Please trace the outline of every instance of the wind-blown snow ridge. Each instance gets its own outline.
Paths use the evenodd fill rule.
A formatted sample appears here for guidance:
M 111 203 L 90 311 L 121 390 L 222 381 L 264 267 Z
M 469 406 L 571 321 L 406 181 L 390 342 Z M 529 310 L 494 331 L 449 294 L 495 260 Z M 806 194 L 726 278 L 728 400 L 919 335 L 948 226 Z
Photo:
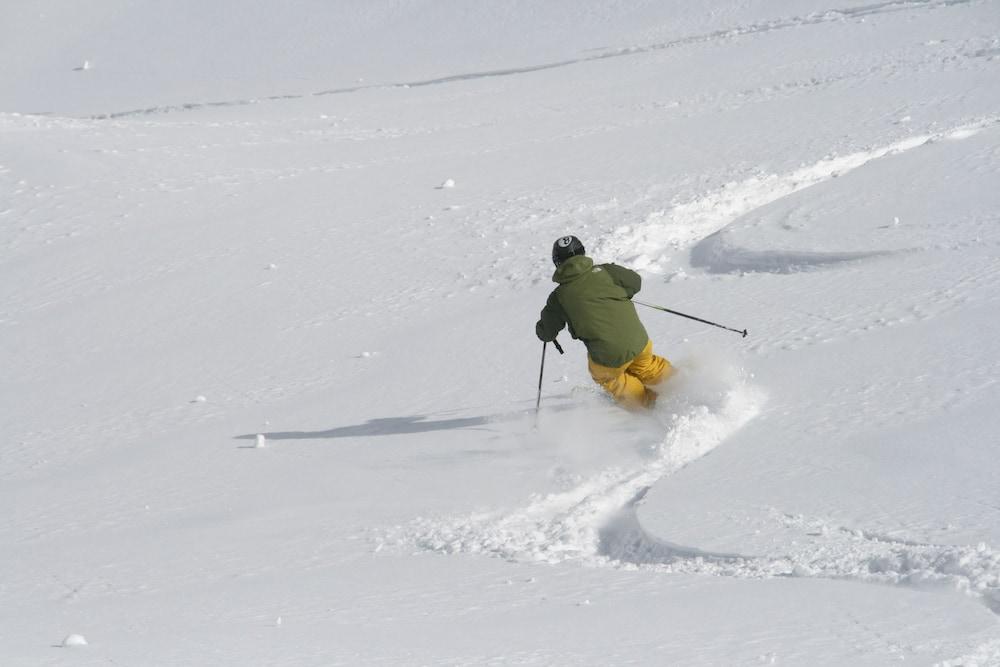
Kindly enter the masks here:
M 510 560 L 555 563 L 571 560 L 600 564 L 609 560 L 601 553 L 603 529 L 633 498 L 658 480 L 673 473 L 708 453 L 757 414 L 762 402 L 762 394 L 753 387 L 738 386 L 725 393 L 717 409 L 705 404 L 694 406 L 685 413 L 672 415 L 665 438 L 655 446 L 654 459 L 638 469 L 611 468 L 602 471 L 570 490 L 534 498 L 527 506 L 512 512 L 481 513 L 452 520 L 421 519 L 389 536 L 391 541 L 443 553 L 472 553 L 493 555 Z
M 826 254 L 816 253 L 793 253 L 786 256 L 750 255 L 740 258 L 737 251 L 727 246 L 722 236 L 724 228 L 754 210 L 805 189 L 852 171 L 881 158 L 902 153 L 944 139 L 965 139 L 1000 123 L 1000 117 L 990 117 L 935 133 L 918 135 L 884 146 L 841 156 L 830 157 L 783 175 L 773 174 L 752 177 L 740 182 L 730 182 L 718 190 L 648 215 L 643 224 L 620 227 L 597 241 L 597 254 L 652 273 L 663 273 L 675 252 L 697 244 L 692 251 L 692 264 L 724 273 L 735 266 L 745 269 L 757 267 L 763 270 L 784 270 L 799 264 L 817 264 L 858 259 L 883 253 L 869 252 Z
M 855 19 L 861 20 L 874 15 L 905 11 L 929 10 L 971 3 L 975 0 L 892 0 L 858 7 L 835 8 L 799 16 L 776 19 L 684 37 L 660 43 L 603 50 L 594 55 L 526 66 L 462 73 L 406 82 L 357 85 L 297 94 L 279 94 L 255 98 L 201 102 L 193 102 L 136 109 L 93 115 L 92 119 L 108 119 L 155 114 L 163 114 L 217 107 L 247 106 L 265 102 L 300 99 L 311 97 L 354 93 L 362 91 L 392 88 L 412 88 L 446 84 L 463 81 L 519 75 L 554 69 L 591 62 L 650 53 L 690 45 L 805 26 Z

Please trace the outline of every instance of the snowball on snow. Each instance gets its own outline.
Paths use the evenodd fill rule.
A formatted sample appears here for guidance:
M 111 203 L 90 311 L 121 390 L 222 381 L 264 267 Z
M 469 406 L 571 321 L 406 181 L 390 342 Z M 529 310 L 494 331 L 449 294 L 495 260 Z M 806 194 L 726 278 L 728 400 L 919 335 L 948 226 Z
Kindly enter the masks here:
M 72 634 L 63 639 L 62 646 L 66 647 L 85 646 L 89 643 L 83 635 L 77 634 Z
M 440 186 L 441 189 L 446 189 L 453 188 L 457 185 L 453 179 L 449 178 L 443 182 Z
M 266 437 L 262 434 L 257 434 L 256 439 L 255 448 L 262 448 L 266 447 Z

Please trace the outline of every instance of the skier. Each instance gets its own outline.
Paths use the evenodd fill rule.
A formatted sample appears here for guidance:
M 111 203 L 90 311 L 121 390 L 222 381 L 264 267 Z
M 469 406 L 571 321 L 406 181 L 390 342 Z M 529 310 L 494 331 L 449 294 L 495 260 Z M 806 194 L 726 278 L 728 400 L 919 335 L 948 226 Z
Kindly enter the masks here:
M 663 381 L 674 371 L 667 360 L 652 353 L 652 343 L 631 302 L 631 297 L 641 289 L 641 277 L 634 271 L 611 263 L 596 265 L 585 254 L 585 248 L 577 237 L 571 235 L 559 238 L 553 245 L 552 259 L 556 267 L 552 280 L 559 284 L 551 293 L 536 325 L 536 334 L 542 341 L 551 342 L 567 324 L 571 336 L 584 342 L 588 352 L 588 367 L 593 380 L 602 387 L 620 404 L 629 409 L 650 408 L 655 402 L 657 395 L 650 387 Z

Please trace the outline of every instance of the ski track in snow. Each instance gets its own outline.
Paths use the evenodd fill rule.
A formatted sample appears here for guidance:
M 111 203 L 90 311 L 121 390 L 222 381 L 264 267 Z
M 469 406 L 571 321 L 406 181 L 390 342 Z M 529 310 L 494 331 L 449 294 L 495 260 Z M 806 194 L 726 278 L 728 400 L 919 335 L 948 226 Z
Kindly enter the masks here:
M 422 549 L 444 553 L 472 553 L 493 555 L 510 560 L 555 563 L 572 560 L 601 565 L 618 559 L 605 554 L 603 530 L 626 507 L 653 484 L 707 454 L 758 413 L 762 400 L 760 392 L 748 386 L 737 386 L 726 393 L 721 405 L 714 410 L 707 405 L 695 405 L 683 412 L 672 415 L 662 442 L 654 444 L 653 460 L 633 469 L 609 468 L 599 472 L 570 490 L 533 498 L 527 506 L 512 512 L 481 513 L 453 520 L 421 519 L 390 533 L 388 541 L 415 545 Z
M 293 100 L 390 88 L 413 88 L 447 84 L 464 81 L 520 75 L 566 67 L 585 63 L 652 53 L 680 47 L 833 22 L 862 21 L 872 16 L 909 11 L 930 10 L 972 4 L 977 0 L 891 0 L 857 7 L 835 8 L 816 12 L 803 16 L 787 17 L 694 35 L 659 43 L 611 49 L 601 49 L 593 55 L 534 65 L 464 73 L 407 82 L 357 85 L 299 94 L 280 94 L 257 98 L 189 103 L 159 106 L 93 115 L 91 119 L 109 119 L 180 112 L 219 107 L 246 106 L 275 101 Z M 976 58 L 991 58 L 998 49 L 982 48 L 969 55 Z
M 692 265 L 716 273 L 755 271 L 785 273 L 799 269 L 886 255 L 886 251 L 866 251 L 830 253 L 802 251 L 750 251 L 733 246 L 726 237 L 725 228 L 748 213 L 802 190 L 838 177 L 879 159 L 909 151 L 946 139 L 962 140 L 1000 123 L 1000 117 L 989 117 L 936 133 L 918 135 L 884 146 L 842 156 L 830 157 L 783 175 L 773 174 L 752 177 L 740 182 L 730 182 L 718 190 L 649 214 L 642 224 L 620 227 L 600 237 L 596 244 L 596 255 L 613 258 L 636 269 L 656 273 L 666 273 L 672 254 L 690 247 Z
M 813 577 L 910 586 L 921 589 L 949 587 L 979 599 L 994 613 L 1000 614 L 1000 552 L 982 543 L 975 545 L 942 545 L 914 542 L 832 525 L 821 519 L 811 519 L 796 515 L 774 513 L 773 519 L 807 537 L 804 544 L 794 540 L 787 554 L 766 556 L 746 556 L 734 554 L 713 554 L 674 545 L 645 533 L 635 513 L 640 496 L 604 528 L 604 552 L 617 564 L 651 567 L 661 572 L 701 574 L 742 578 Z
M 754 386 L 738 385 L 728 391 L 719 406 L 695 405 L 682 414 L 672 415 L 661 442 L 654 444 L 655 458 L 635 469 L 609 468 L 596 473 L 570 490 L 533 497 L 527 505 L 512 511 L 483 512 L 456 518 L 421 518 L 386 532 L 382 544 L 409 546 L 442 554 L 481 554 L 514 562 L 558 563 L 575 562 L 588 566 L 647 570 L 671 574 L 686 574 L 753 579 L 788 577 L 838 579 L 877 584 L 906 586 L 924 590 L 950 588 L 974 597 L 995 613 L 1000 615 L 1000 552 L 984 543 L 976 545 L 944 545 L 910 541 L 832 524 L 828 521 L 769 510 L 764 521 L 795 533 L 796 539 L 786 541 L 787 552 L 760 556 L 710 552 L 671 543 L 645 532 L 636 513 L 651 486 L 706 455 L 758 414 L 764 397 Z

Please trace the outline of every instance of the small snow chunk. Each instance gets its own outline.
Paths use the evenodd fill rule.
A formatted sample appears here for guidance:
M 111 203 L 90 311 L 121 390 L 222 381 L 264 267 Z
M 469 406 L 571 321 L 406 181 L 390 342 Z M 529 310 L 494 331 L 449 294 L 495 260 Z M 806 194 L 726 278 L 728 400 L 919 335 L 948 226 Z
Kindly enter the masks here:
M 266 268 L 268 270 L 276 270 L 278 267 L 278 265 L 274 263 L 269 263 Z
M 267 445 L 266 438 L 264 434 L 256 434 L 255 448 L 265 448 Z
M 278 616 L 275 621 L 275 625 L 277 626 L 281 626 L 283 622 L 283 620 L 281 616 Z
M 792 570 L 791 575 L 795 577 L 810 577 L 815 575 L 814 571 L 807 566 L 800 564 L 796 564 Z
M 588 599 L 584 599 L 584 600 L 578 603 L 577 606 L 590 606 L 592 602 Z
M 449 178 L 444 181 L 439 187 L 442 189 L 450 189 L 456 186 L 454 179 Z
M 900 223 L 900 219 L 898 216 L 894 216 L 893 223 L 894 226 L 898 226 Z
M 83 635 L 77 634 L 71 634 L 63 640 L 62 645 L 64 647 L 76 647 L 89 645 L 86 639 Z
M 359 354 L 360 358 L 362 358 L 367 359 L 372 357 L 373 353 L 369 351 L 364 351 Z
M 207 398 L 204 395 L 200 395 L 196 397 L 195 398 L 192 402 L 197 403 L 203 403 L 207 402 Z

